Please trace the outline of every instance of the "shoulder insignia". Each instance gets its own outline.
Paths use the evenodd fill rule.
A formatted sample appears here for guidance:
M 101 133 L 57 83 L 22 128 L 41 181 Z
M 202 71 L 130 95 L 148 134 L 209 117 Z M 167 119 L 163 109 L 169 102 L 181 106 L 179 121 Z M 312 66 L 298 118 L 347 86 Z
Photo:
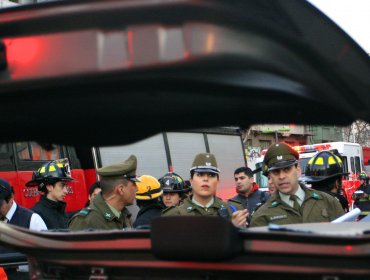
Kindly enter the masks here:
M 317 199 L 321 199 L 322 198 L 318 193 L 314 192 L 313 192 L 311 196 L 312 198 Z
M 85 209 L 81 209 L 76 215 L 82 216 L 86 216 L 90 213 L 92 209 L 90 208 L 83 208 Z
M 189 212 L 193 210 L 193 206 L 189 205 L 191 206 L 189 206 L 186 208 L 187 212 Z
M 280 203 L 278 201 L 274 200 L 275 201 L 272 201 L 270 206 L 269 207 L 269 208 L 273 208 L 278 206 Z
M 104 218 L 109 219 L 109 220 L 115 217 L 114 216 L 113 214 L 109 212 L 105 212 L 104 214 Z

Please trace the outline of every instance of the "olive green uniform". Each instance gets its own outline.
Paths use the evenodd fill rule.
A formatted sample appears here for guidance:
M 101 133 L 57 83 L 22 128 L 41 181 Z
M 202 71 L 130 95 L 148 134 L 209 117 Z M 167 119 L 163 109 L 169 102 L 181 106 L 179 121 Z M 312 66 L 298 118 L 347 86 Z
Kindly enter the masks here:
M 166 209 L 162 212 L 162 216 L 220 216 L 231 220 L 232 214 L 235 210 L 241 210 L 242 208 L 241 204 L 236 201 L 231 203 L 222 201 L 219 197 L 214 197 L 214 201 L 213 205 L 207 208 L 203 207 L 197 205 L 192 202 L 192 195 L 184 200 L 182 204 L 178 206 L 173 206 Z
M 305 197 L 299 211 L 291 207 L 281 200 L 278 192 L 272 195 L 268 201 L 255 211 L 252 215 L 250 226 L 252 227 L 257 226 L 266 226 L 270 223 L 277 224 L 312 223 L 319 222 L 329 222 L 344 214 L 344 211 L 339 202 L 335 197 L 320 191 L 309 189 L 301 183 L 300 185 L 305 193 Z
M 81 211 L 73 216 L 69 224 L 69 229 L 73 231 L 84 230 L 88 229 L 111 230 L 115 229 L 122 230 L 123 228 L 132 227 L 131 215 L 126 208 L 123 209 L 119 218 L 115 215 L 104 200 L 101 194 L 99 194 L 94 197 L 92 206 L 81 210 Z

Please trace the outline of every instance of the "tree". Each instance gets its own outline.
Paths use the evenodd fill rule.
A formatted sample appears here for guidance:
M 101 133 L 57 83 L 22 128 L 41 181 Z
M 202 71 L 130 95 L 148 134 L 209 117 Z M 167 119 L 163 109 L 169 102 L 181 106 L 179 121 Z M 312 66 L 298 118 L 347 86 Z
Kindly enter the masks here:
M 354 122 L 349 126 L 343 128 L 343 135 L 344 141 L 358 143 L 363 146 L 370 146 L 370 124 L 366 122 L 361 120 L 358 120 Z

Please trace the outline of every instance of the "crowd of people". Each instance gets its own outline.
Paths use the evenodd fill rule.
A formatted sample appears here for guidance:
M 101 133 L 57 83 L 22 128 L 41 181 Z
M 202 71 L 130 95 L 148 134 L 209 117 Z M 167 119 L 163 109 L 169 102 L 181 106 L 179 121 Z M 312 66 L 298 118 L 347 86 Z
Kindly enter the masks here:
M 262 172 L 268 179 L 268 192 L 261 191 L 254 180 L 254 174 L 258 171 L 245 167 L 237 168 L 234 172 L 236 195 L 225 201 L 215 195 L 221 174 L 214 154 L 202 153 L 196 155 L 189 171 L 190 180 L 186 181 L 179 175 L 173 172 L 168 172 L 158 179 L 149 175 L 136 176 L 137 158 L 133 155 L 123 162 L 103 167 L 97 170 L 100 180 L 91 185 L 85 207 L 75 213 L 66 213 L 66 204 L 64 200 L 67 193 L 67 183 L 74 181 L 70 174 L 69 166 L 66 160 L 50 161 L 43 165 L 35 172 L 26 186 L 37 187 L 42 196 L 32 209 L 27 209 L 17 204 L 14 199 L 14 190 L 8 181 L 0 178 L 0 221 L 33 230 L 62 230 L 69 231 L 92 230 L 121 230 L 126 228 L 149 229 L 154 218 L 172 216 L 218 216 L 226 219 L 239 228 L 266 226 L 272 223 L 280 225 L 298 223 L 330 222 L 349 211 L 348 201 L 343 194 L 342 186 L 343 166 L 340 156 L 328 151 L 319 152 L 308 161 L 303 178 L 299 160 L 299 153 L 285 143 L 275 143 L 267 151 L 263 161 Z M 370 214 L 370 191 L 369 178 L 366 173 L 360 173 L 359 178 L 361 185 L 353 195 L 354 205 L 361 210 L 360 219 Z M 136 202 L 139 209 L 136 219 L 132 221 L 132 213 L 126 208 Z M 0 247 L 0 253 L 12 252 L 9 248 Z M 7 271 L 9 277 L 14 271 Z M 310 184 L 309 188 L 305 183 Z
M 218 167 L 215 155 L 208 153 L 197 154 L 189 170 L 190 181 L 186 181 L 179 175 L 173 172 L 168 172 L 158 179 L 150 175 L 136 176 L 137 158 L 133 155 L 123 162 L 103 167 L 97 170 L 100 180 L 90 187 L 88 199 L 84 208 L 72 214 L 66 212 L 66 204 L 64 200 L 67 193 L 67 184 L 74 180 L 70 175 L 68 163 L 63 160 L 51 161 L 43 165 L 35 172 L 26 186 L 37 186 L 41 194 L 40 199 L 32 209 L 23 208 L 14 202 L 14 190 L 6 180 L 0 178 L 0 200 L 1 204 L 0 219 L 4 222 L 35 230 L 67 230 L 72 231 L 96 229 L 105 230 L 130 228 L 149 229 L 152 219 L 164 216 L 182 216 L 186 215 L 203 216 L 218 216 L 228 219 L 237 227 L 267 226 L 271 223 L 280 224 L 320 222 L 330 222 L 349 210 L 348 201 L 343 195 L 341 184 L 343 174 L 343 164 L 339 156 L 327 151 L 318 152 L 308 163 L 303 178 L 299 160 L 299 154 L 286 143 L 275 143 L 266 152 L 263 162 L 263 174 L 268 178 L 269 192 L 261 191 L 254 180 L 255 171 L 247 167 L 237 168 L 234 172 L 236 195 L 226 200 L 217 197 L 216 193 L 221 173 Z M 359 175 L 362 184 L 353 197 L 356 207 L 360 208 L 362 217 L 370 214 L 370 192 L 369 179 L 365 172 Z M 139 208 L 135 222 L 127 207 L 136 203 Z

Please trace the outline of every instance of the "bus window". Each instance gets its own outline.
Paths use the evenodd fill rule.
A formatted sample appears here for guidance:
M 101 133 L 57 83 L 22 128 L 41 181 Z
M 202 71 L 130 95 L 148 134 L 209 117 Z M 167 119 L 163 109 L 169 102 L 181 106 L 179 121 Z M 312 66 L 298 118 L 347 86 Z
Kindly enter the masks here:
M 355 173 L 355 167 L 354 158 L 352 157 L 350 157 L 351 167 L 351 172 L 354 173 Z
M 358 174 L 360 174 L 362 170 L 361 166 L 361 162 L 360 157 L 356 156 L 355 158 L 355 162 L 356 172 Z
M 346 174 L 348 175 L 346 175 L 343 177 L 348 180 L 349 178 L 348 176 L 349 171 L 348 170 L 348 163 L 347 158 L 348 157 L 344 156 L 342 157 L 341 157 L 343 164 L 343 168 L 344 168 L 343 172 Z
M 307 157 L 308 158 L 301 158 L 299 161 L 299 162 L 301 169 L 301 175 L 304 175 L 306 167 L 308 162 L 311 158 Z
M 47 150 L 35 142 L 17 142 L 16 145 L 18 159 L 23 160 L 31 160 L 35 161 L 42 160 L 55 160 L 61 158 L 60 151 L 61 151 L 61 147 L 53 144 L 54 148 L 55 149 L 49 150 Z
M 256 182 L 259 186 L 261 188 L 268 188 L 268 178 L 262 174 L 262 171 L 259 172 L 255 174 Z M 256 169 L 262 167 L 262 162 L 258 163 L 256 163 Z

